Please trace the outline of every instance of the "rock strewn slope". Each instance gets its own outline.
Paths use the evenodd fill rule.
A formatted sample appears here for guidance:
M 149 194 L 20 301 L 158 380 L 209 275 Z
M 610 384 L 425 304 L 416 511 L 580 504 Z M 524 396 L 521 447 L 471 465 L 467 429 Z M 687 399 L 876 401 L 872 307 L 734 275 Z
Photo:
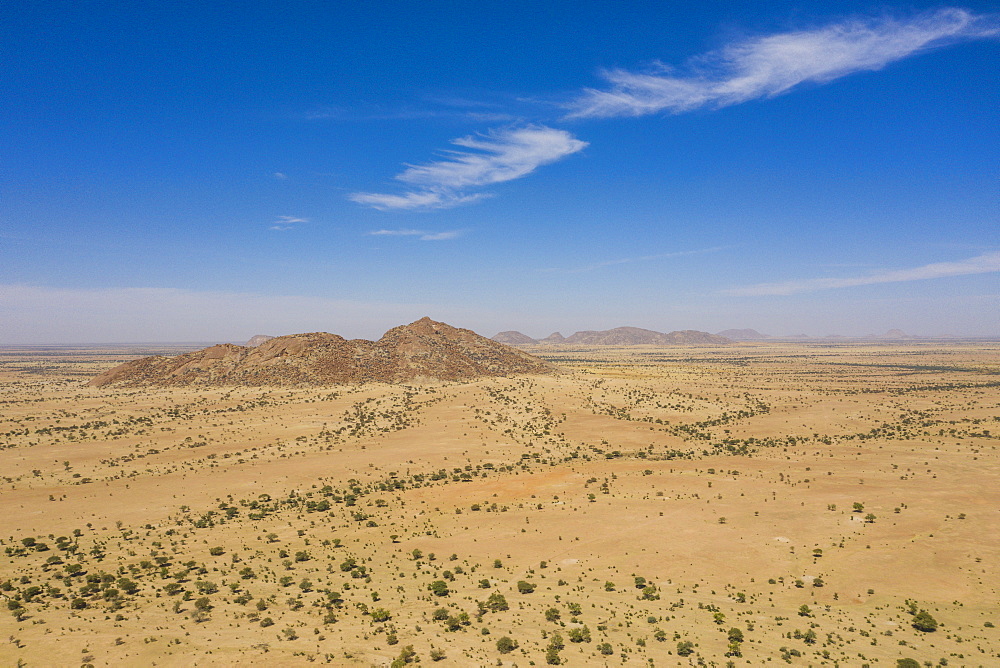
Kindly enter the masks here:
M 555 367 L 541 359 L 478 335 L 470 330 L 456 328 L 426 318 L 392 329 L 376 342 L 361 339 L 347 340 L 337 335 L 323 332 L 276 337 L 254 348 L 225 344 L 174 357 L 153 356 L 127 362 L 92 379 L 88 384 L 92 386 L 117 385 L 131 387 L 146 386 L 227 385 L 250 386 L 322 385 L 348 383 L 381 382 L 394 383 L 427 379 L 440 380 L 467 380 L 479 377 L 554 372 Z

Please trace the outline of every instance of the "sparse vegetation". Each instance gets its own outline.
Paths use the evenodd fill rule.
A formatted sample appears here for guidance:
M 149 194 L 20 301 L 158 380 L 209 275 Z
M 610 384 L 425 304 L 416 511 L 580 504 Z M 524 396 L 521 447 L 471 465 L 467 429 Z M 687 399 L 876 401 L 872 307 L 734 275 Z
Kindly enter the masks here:
M 871 352 L 767 343 L 736 349 L 549 350 L 546 355 L 569 370 L 563 376 L 484 379 L 468 383 L 269 388 L 203 387 L 134 390 L 82 388 L 81 380 L 103 363 L 52 356 L 54 370 L 28 375 L 0 363 L 0 488 L 7 512 L 0 520 L 0 591 L 12 640 L 0 647 L 0 664 L 36 661 L 80 639 L 93 663 L 143 664 L 181 655 L 203 663 L 389 662 L 396 666 L 438 661 L 448 665 L 536 664 L 701 661 L 706 665 L 820 662 L 881 665 L 933 642 L 937 665 L 991 665 L 1000 650 L 993 628 L 997 572 L 983 541 L 992 528 L 983 504 L 1000 505 L 996 482 L 999 411 L 994 350 L 962 345 L 877 351 L 885 366 Z M 877 566 L 881 554 L 897 554 L 890 570 Z M 240 635 L 239 646 L 218 639 Z

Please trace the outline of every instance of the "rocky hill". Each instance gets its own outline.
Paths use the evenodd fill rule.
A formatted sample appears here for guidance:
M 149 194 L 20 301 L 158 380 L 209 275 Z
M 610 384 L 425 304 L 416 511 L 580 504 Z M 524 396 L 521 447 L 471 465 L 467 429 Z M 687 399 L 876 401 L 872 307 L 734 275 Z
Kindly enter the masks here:
M 565 341 L 565 337 L 561 333 L 557 331 L 542 339 L 537 342 L 542 343 L 562 343 Z
M 717 335 L 733 340 L 738 341 L 761 340 L 771 338 L 769 335 L 760 333 L 756 330 L 748 328 L 742 329 L 728 329 L 717 333 Z
M 615 345 L 619 346 L 640 345 L 713 344 L 721 344 L 730 343 L 729 339 L 708 333 L 694 330 L 675 331 L 668 333 L 663 333 L 635 327 L 620 327 L 609 330 L 599 331 L 581 331 L 565 338 L 563 342 L 567 344 L 590 345 Z
M 244 345 L 246 347 L 250 347 L 251 348 L 256 347 L 274 338 L 274 336 L 259 334 L 250 338 Z
M 880 335 L 874 335 L 868 338 L 875 338 L 893 340 L 906 340 L 920 338 L 915 336 L 907 334 L 907 333 L 899 329 L 891 329 Z
M 732 343 L 732 340 L 726 337 L 712 334 L 703 331 L 695 330 L 683 330 L 679 331 L 673 331 L 666 335 L 675 344 L 705 344 L 722 345 Z
M 520 332 L 514 330 L 501 332 L 492 337 L 492 340 L 501 343 L 508 345 L 531 344 L 538 343 L 538 341 Z
M 254 348 L 224 344 L 173 357 L 155 356 L 130 361 L 101 374 L 87 383 L 92 386 L 118 385 L 128 387 L 151 386 L 222 385 L 251 386 L 292 386 L 374 382 L 396 383 L 425 380 L 467 380 L 479 377 L 554 372 L 555 367 L 541 359 L 478 335 L 470 330 L 457 328 L 426 318 L 391 329 L 375 342 L 361 339 L 347 340 L 337 335 L 323 332 L 282 336 L 271 339 Z

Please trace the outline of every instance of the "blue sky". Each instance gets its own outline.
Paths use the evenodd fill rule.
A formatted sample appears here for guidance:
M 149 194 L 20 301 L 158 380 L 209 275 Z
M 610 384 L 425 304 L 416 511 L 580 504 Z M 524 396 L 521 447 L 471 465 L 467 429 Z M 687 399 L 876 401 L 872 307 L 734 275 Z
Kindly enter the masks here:
M 0 76 L 0 343 L 243 340 L 256 333 L 280 334 L 320 330 L 368 338 L 425 315 L 486 334 L 515 328 L 533 336 L 630 325 L 660 330 L 754 328 L 770 334 L 859 335 L 895 328 L 922 335 L 1000 335 L 1000 18 L 995 3 L 747 2 L 423 2 L 378 3 L 278 2 L 11 2 L 2 9 Z

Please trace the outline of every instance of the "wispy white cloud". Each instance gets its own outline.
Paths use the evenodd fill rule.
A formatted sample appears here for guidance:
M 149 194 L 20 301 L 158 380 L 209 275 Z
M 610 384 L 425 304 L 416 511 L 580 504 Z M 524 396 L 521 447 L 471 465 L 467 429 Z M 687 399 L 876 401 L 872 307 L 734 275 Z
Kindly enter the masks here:
M 704 107 L 717 108 L 781 94 L 802 83 L 824 83 L 855 72 L 878 70 L 891 63 L 925 50 L 952 42 L 1000 35 L 1000 23 L 995 16 L 976 15 L 964 9 L 945 8 L 904 19 L 887 18 L 845 21 L 810 30 L 783 33 L 748 39 L 692 60 L 679 70 L 660 64 L 645 72 L 616 69 L 601 73 L 611 85 L 607 90 L 587 89 L 568 105 L 567 118 L 638 116 L 661 112 L 680 113 Z
M 1000 35 L 1000 15 L 978 15 L 960 8 L 946 8 L 900 18 L 888 17 L 846 20 L 811 29 L 749 38 L 690 60 L 678 69 L 659 63 L 644 72 L 616 69 L 602 72 L 609 85 L 604 89 L 585 89 L 567 105 L 566 118 L 640 116 L 655 113 L 680 113 L 702 108 L 720 108 L 760 98 L 777 96 L 805 83 L 825 83 L 856 72 L 877 70 L 904 58 L 945 44 Z M 524 177 L 542 166 L 562 159 L 588 146 L 566 131 L 541 125 L 514 126 L 455 139 L 451 143 L 465 150 L 445 150 L 442 159 L 408 167 L 394 177 L 411 188 L 397 193 L 356 192 L 347 196 L 351 201 L 383 211 L 407 211 L 445 209 L 474 202 L 492 195 L 478 190 L 490 185 Z M 489 105 L 458 98 L 436 99 L 437 109 L 408 109 L 368 114 L 366 118 L 420 119 L 456 113 L 455 109 L 439 109 L 454 106 L 467 118 L 494 119 L 505 118 Z M 344 118 L 344 110 L 332 108 L 317 111 L 312 118 Z
M 410 167 L 396 177 L 399 181 L 423 187 L 456 189 L 493 184 L 523 177 L 542 165 L 549 164 L 584 148 L 587 144 L 574 138 L 568 132 L 541 126 L 530 126 L 491 132 L 481 137 L 468 136 L 454 140 L 452 144 L 480 151 L 476 153 L 449 150 L 448 159 Z
M 435 233 L 428 233 L 421 236 L 419 240 L 426 241 L 438 241 L 456 239 L 464 233 L 462 230 L 453 230 L 451 231 L 447 231 Z
M 287 180 L 288 178 L 287 174 L 280 172 L 274 172 L 272 176 L 277 180 Z
M 449 240 L 457 238 L 463 234 L 464 230 L 457 230 L 438 232 L 430 232 L 422 230 L 408 229 L 388 230 L 390 229 L 380 229 L 368 233 L 374 236 L 418 236 L 421 241 L 434 241 Z
M 420 230 L 408 229 L 388 230 L 390 229 L 379 229 L 368 233 L 369 235 L 378 236 L 414 236 L 423 235 L 427 233 Z
M 753 296 L 786 295 L 823 290 L 889 283 L 905 282 L 957 276 L 1000 272 L 1000 252 L 991 252 L 960 261 L 935 263 L 914 268 L 880 272 L 858 277 L 802 279 L 804 280 L 757 284 L 725 290 L 723 294 L 738 296 Z
M 291 216 L 279 216 L 277 220 L 269 228 L 270 230 L 279 231 L 283 231 L 291 229 L 297 225 L 303 223 L 308 223 L 310 219 Z
M 491 196 L 485 193 L 467 195 L 444 191 L 428 191 L 411 191 L 401 195 L 373 193 L 354 193 L 349 196 L 349 200 L 380 210 L 409 210 L 450 208 L 456 206 L 473 202 Z
M 401 209 L 433 209 L 446 208 L 475 201 L 489 195 L 482 193 L 467 193 L 465 189 L 476 188 L 512 180 L 528 175 L 540 166 L 555 162 L 586 147 L 587 143 L 576 139 L 568 132 L 543 126 L 534 125 L 490 131 L 486 134 L 455 139 L 452 143 L 472 151 L 448 150 L 444 159 L 421 165 L 410 165 L 394 178 L 417 188 L 402 194 L 356 193 L 349 196 L 352 201 L 382 210 Z
M 409 107 L 397 109 L 363 109 L 359 110 L 330 106 L 324 106 L 312 109 L 304 114 L 305 120 L 326 120 L 348 122 L 411 120 L 445 120 L 502 123 L 516 122 L 517 117 L 509 113 L 479 109 L 474 110 Z M 480 107 L 490 106 L 484 102 Z
M 623 258 L 612 260 L 603 261 L 591 264 L 573 268 L 549 268 L 541 269 L 540 272 L 551 273 L 558 273 L 571 274 L 588 272 L 607 267 L 654 260 L 687 256 L 716 252 L 724 249 L 724 247 L 713 247 L 704 249 L 656 254 L 629 258 Z

